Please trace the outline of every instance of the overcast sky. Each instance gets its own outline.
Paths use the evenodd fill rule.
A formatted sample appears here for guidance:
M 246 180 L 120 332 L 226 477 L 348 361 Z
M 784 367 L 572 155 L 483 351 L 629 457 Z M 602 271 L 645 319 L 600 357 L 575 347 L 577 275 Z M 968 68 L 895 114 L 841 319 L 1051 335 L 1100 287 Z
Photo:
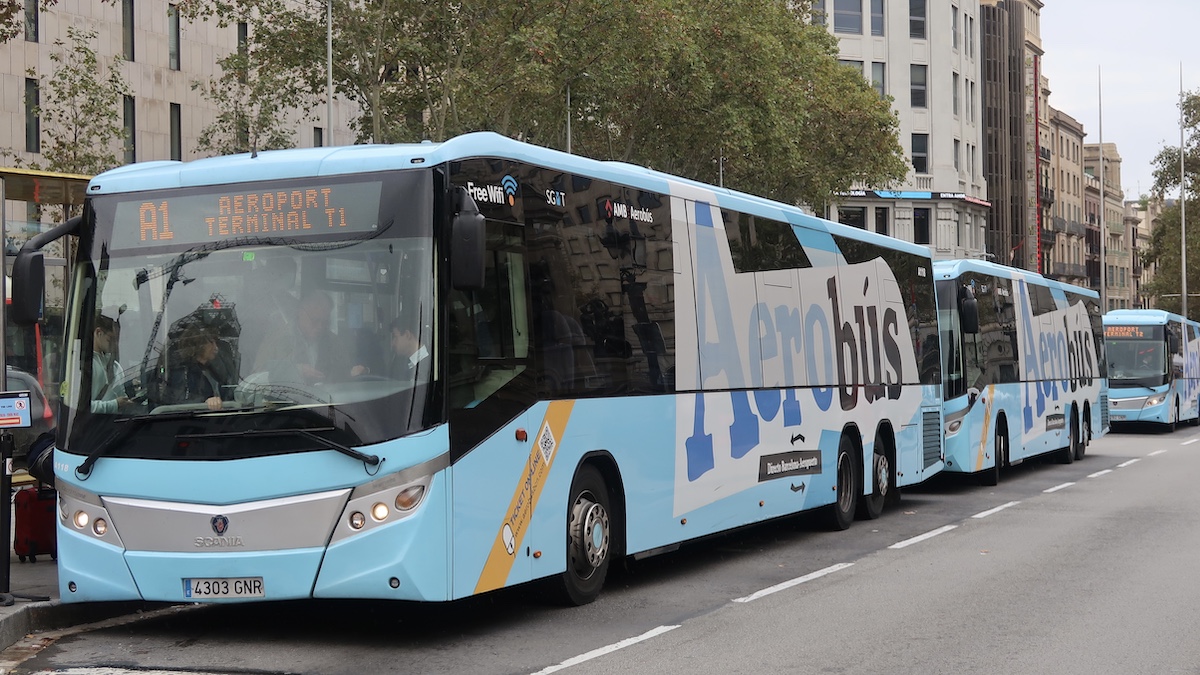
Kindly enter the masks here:
M 1100 142 L 1101 97 L 1103 117 L 1103 142 L 1116 144 L 1122 159 L 1122 185 L 1129 200 L 1149 191 L 1153 183 L 1151 160 L 1163 147 L 1179 147 L 1179 113 L 1180 69 L 1182 64 L 1183 88 L 1186 92 L 1200 91 L 1200 0 L 1044 0 L 1040 26 L 1044 52 L 1043 69 L 1051 88 L 1050 105 L 1083 123 L 1088 143 Z

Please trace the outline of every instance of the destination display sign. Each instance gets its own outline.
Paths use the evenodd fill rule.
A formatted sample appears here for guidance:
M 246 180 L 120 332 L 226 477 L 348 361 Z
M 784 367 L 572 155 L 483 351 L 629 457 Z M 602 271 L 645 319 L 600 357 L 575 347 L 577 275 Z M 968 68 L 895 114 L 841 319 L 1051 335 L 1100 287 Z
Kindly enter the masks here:
M 165 192 L 117 202 L 112 248 L 124 250 L 168 245 L 187 248 L 208 243 L 217 243 L 249 237 L 275 237 L 300 238 L 332 234 L 371 234 L 377 230 L 382 184 L 379 180 L 353 182 L 330 182 L 278 185 L 266 184 L 231 186 L 209 192 Z
M 1129 338 L 1134 339 L 1151 337 L 1141 326 L 1132 326 L 1115 325 L 1104 327 L 1104 334 L 1106 338 Z

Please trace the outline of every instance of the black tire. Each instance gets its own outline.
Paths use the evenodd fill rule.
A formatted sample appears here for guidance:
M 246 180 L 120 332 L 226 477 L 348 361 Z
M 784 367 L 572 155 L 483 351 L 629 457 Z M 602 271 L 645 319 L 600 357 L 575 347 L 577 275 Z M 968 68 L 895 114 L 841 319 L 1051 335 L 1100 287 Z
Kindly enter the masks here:
M 1083 459 L 1086 453 L 1087 446 L 1091 436 L 1090 421 L 1086 413 L 1081 419 L 1080 428 L 1080 435 L 1076 450 L 1075 459 L 1078 461 Z
M 1073 463 L 1076 457 L 1079 432 L 1078 423 L 1073 412 L 1071 412 L 1068 430 L 1069 437 L 1067 446 L 1060 451 L 1058 457 L 1059 463 L 1068 465 Z
M 836 467 L 836 493 L 834 503 L 826 507 L 823 514 L 825 525 L 829 530 L 840 531 L 849 528 L 853 521 L 857 506 L 859 490 L 858 469 L 858 462 L 853 442 L 844 432 L 839 443 Z
M 994 442 L 994 453 L 995 462 L 994 466 L 984 470 L 979 475 L 980 484 L 984 486 L 995 486 L 999 483 L 1001 470 L 1004 460 L 1007 455 L 1007 438 L 1006 431 L 1002 427 L 998 425 Z
M 875 439 L 873 454 L 871 481 L 872 492 L 859 498 L 857 509 L 857 518 L 864 520 L 870 520 L 877 519 L 883 512 L 885 505 L 892 503 L 894 499 L 893 495 L 895 484 L 889 450 L 882 436 L 877 435 Z
M 559 579 L 559 596 L 564 603 L 574 606 L 581 606 L 592 602 L 599 596 L 611 561 L 613 546 L 609 504 L 610 498 L 604 478 L 594 466 L 584 465 L 578 470 L 572 484 L 567 509 L 567 568 Z

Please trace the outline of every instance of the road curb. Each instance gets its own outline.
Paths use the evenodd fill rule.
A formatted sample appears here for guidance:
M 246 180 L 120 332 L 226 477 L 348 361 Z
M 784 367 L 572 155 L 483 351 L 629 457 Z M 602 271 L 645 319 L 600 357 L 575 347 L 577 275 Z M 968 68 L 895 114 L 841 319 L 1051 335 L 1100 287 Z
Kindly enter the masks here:
M 46 602 L 34 602 L 22 605 L 14 612 L 0 618 L 0 650 L 7 649 L 31 633 L 58 629 L 110 619 L 114 617 L 151 611 L 173 606 L 169 603 L 153 603 L 138 601 L 121 602 L 75 603 L 65 604 L 58 600 Z

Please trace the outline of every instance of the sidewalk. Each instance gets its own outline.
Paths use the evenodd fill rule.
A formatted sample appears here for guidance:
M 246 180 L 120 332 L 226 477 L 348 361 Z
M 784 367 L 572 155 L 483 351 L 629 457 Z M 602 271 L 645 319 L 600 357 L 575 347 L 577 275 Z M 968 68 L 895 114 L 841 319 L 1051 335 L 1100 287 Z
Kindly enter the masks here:
M 37 556 L 37 562 L 20 562 L 9 541 L 9 592 L 21 596 L 37 596 L 36 601 L 17 597 L 11 606 L 0 606 L 0 650 L 7 649 L 30 633 L 64 628 L 131 613 L 139 610 L 164 606 L 157 603 L 131 602 L 62 604 L 59 599 L 58 570 L 56 561 L 49 556 Z

